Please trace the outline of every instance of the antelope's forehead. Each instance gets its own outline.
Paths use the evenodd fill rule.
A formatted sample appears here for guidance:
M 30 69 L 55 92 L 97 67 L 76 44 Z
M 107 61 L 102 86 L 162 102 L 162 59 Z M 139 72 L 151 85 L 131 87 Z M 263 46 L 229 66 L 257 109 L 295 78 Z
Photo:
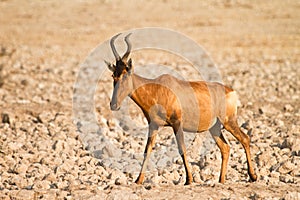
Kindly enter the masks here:
M 126 66 L 126 64 L 122 61 L 117 61 L 116 64 L 116 68 L 114 72 L 113 73 L 114 77 L 119 77 L 124 73 Z

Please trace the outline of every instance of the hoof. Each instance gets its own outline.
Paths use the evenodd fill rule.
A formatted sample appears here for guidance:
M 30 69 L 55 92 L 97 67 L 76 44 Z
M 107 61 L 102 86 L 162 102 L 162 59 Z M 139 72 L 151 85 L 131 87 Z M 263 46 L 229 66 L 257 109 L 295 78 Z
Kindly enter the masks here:
M 192 183 L 192 181 L 190 180 L 186 180 L 185 184 L 183 185 L 191 185 Z
M 142 172 L 137 178 L 135 182 L 135 183 L 140 185 L 141 184 L 143 183 L 144 179 L 144 175 Z
M 257 175 L 255 174 L 251 176 L 250 177 L 250 182 L 255 182 L 257 179 Z
M 142 180 L 141 182 L 138 178 L 135 182 L 136 184 L 140 185 L 144 182 Z

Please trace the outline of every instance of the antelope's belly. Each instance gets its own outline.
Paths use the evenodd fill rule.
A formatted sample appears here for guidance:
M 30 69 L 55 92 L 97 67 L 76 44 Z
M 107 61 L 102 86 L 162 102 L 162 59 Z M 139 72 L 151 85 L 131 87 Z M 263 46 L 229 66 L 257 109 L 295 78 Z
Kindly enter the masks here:
M 217 117 L 212 113 L 211 114 L 210 110 L 206 110 L 208 111 L 200 112 L 195 112 L 191 115 L 183 115 L 182 122 L 183 120 L 183 128 L 185 131 L 192 132 L 200 132 L 205 131 L 212 127 L 216 122 Z

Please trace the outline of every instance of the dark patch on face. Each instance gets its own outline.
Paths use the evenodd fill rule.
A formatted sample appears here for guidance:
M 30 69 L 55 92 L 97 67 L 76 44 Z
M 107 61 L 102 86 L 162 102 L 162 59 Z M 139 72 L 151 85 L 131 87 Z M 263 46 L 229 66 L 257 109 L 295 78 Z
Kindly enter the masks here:
M 125 68 L 126 68 L 126 64 L 121 60 L 120 60 L 116 62 L 116 68 L 114 72 L 113 73 L 113 77 L 115 78 L 119 78 L 122 74 Z

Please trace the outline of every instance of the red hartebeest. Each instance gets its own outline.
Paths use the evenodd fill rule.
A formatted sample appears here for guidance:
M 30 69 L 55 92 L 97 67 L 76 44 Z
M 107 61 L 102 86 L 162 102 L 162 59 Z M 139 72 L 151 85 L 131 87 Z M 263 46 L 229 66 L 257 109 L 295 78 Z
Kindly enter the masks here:
M 159 127 L 164 126 L 172 126 L 175 135 L 181 157 L 182 157 L 186 172 L 186 185 L 192 182 L 192 174 L 187 161 L 183 131 L 198 132 L 209 130 L 221 152 L 222 158 L 221 170 L 219 180 L 220 183 L 224 183 L 230 148 L 221 131 L 221 125 L 235 137 L 242 144 L 246 154 L 248 171 L 251 181 L 255 181 L 257 177 L 251 162 L 250 151 L 250 139 L 248 135 L 241 131 L 237 122 L 237 104 L 238 98 L 236 92 L 232 89 L 219 83 L 202 81 L 192 82 L 180 80 L 170 75 L 164 75 L 160 76 L 155 79 L 147 79 L 133 73 L 132 60 L 128 59 L 131 49 L 131 43 L 128 41 L 130 34 L 125 37 L 125 41 L 127 45 L 127 49 L 125 53 L 122 57 L 118 54 L 114 45 L 114 41 L 120 34 L 113 36 L 109 43 L 116 60 L 115 64 L 106 63 L 109 69 L 113 72 L 114 88 L 110 106 L 111 110 L 118 110 L 124 98 L 128 96 L 140 107 L 148 121 L 149 125 L 149 132 L 142 167 L 139 176 L 135 182 L 139 184 L 143 183 L 145 171 L 155 140 Z

